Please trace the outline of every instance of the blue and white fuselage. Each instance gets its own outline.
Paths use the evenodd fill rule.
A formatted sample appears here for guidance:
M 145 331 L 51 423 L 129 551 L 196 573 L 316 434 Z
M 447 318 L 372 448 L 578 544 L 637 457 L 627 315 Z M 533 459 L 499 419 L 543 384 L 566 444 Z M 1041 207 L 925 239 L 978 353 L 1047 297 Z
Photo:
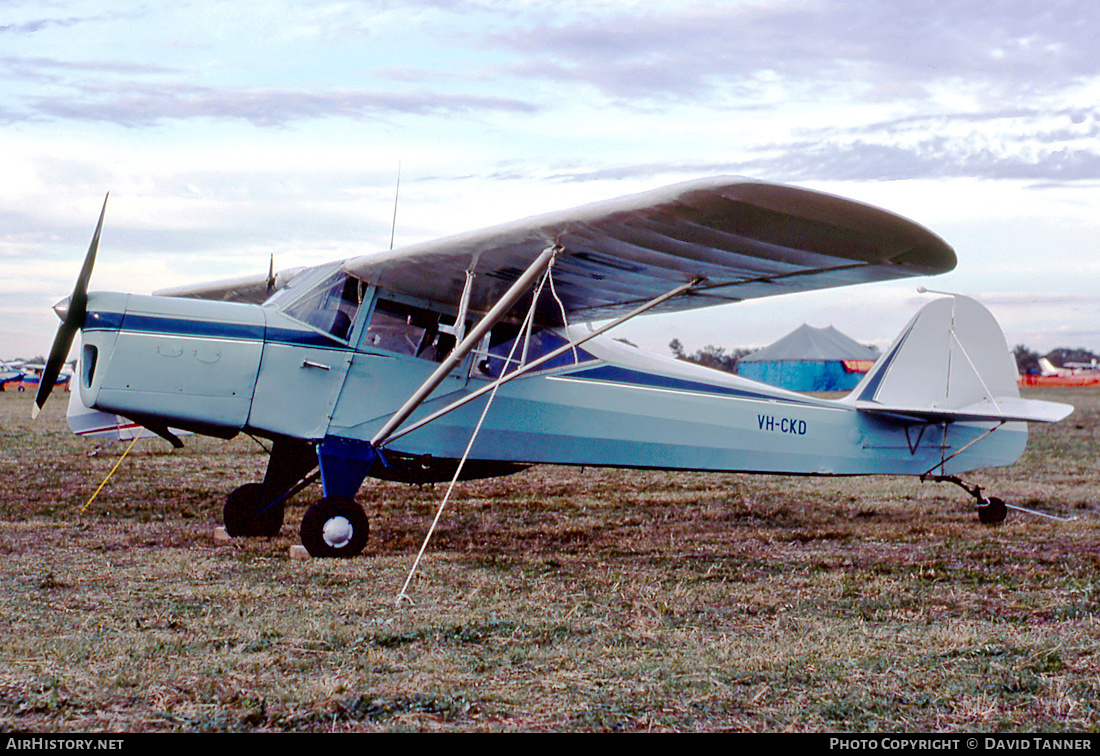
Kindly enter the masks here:
M 471 452 L 494 459 L 565 464 L 695 470 L 840 475 L 925 473 L 988 430 L 989 423 L 955 423 L 920 434 L 930 423 L 910 418 L 902 422 L 855 410 L 850 402 L 790 392 L 712 369 L 642 351 L 604 336 L 584 344 L 580 364 L 548 370 L 501 386 Z M 460 456 L 483 407 L 480 400 L 394 442 L 394 447 L 413 454 Z M 948 473 L 1013 463 L 1026 444 L 1026 424 L 1015 422 L 946 464 Z
M 953 249 L 931 231 L 889 212 L 826 194 L 732 177 L 713 177 L 316 267 L 168 290 L 169 297 L 87 292 L 105 215 L 106 201 L 71 297 L 55 307 L 62 321 L 43 375 L 57 377 L 77 331 L 83 332 L 77 380 L 84 407 L 126 418 L 179 445 L 174 429 L 229 438 L 243 431 L 273 441 L 264 482 L 241 485 L 226 499 L 225 524 L 231 535 L 274 535 L 282 525 L 283 502 L 320 476 L 325 495 L 301 519 L 302 541 L 313 555 L 353 555 L 364 546 L 368 522 L 353 498 L 367 476 L 417 482 L 506 474 L 527 463 L 825 475 L 904 474 L 949 478 L 966 470 L 1012 464 L 1025 448 L 1028 421 L 1057 422 L 1073 408 L 1019 398 L 1015 367 L 997 322 L 981 304 L 960 295 L 932 300 L 920 310 L 852 393 L 836 399 L 799 394 L 639 350 L 598 334 L 644 312 L 683 311 L 759 297 L 947 272 L 957 264 Z M 50 393 L 40 387 L 32 414 L 37 414 Z M 602 323 L 595 331 L 569 323 Z M 970 487 L 982 507 L 991 504 Z
M 317 446 L 327 490 L 351 497 L 366 474 L 386 474 L 387 453 L 416 458 L 457 459 L 465 454 L 489 396 L 483 396 L 375 448 L 368 442 L 437 366 L 444 346 L 439 323 L 454 317 L 349 278 L 335 270 L 315 282 L 327 291 L 355 291 L 353 298 L 312 298 L 309 289 L 263 306 L 178 298 L 92 293 L 81 349 L 80 396 L 87 406 L 128 417 L 154 428 L 177 428 L 227 437 L 242 431 L 273 439 L 297 439 Z M 1026 425 L 1009 414 L 990 420 L 960 410 L 984 399 L 992 383 L 1002 399 L 1018 401 L 1013 374 L 1004 360 L 981 383 L 952 377 L 956 403 L 929 401 L 920 407 L 876 406 L 874 397 L 900 380 L 882 372 L 924 346 L 915 342 L 916 325 L 936 317 L 932 311 L 915 321 L 858 389 L 842 399 L 822 398 L 779 389 L 722 372 L 640 350 L 607 337 L 593 338 L 528 374 L 499 386 L 470 450 L 470 459 L 496 462 L 832 475 L 953 473 L 1013 463 L 1026 445 Z M 405 428 L 478 390 L 491 381 L 585 333 L 585 325 L 515 335 L 466 356 L 408 418 Z M 361 462 L 348 474 L 326 471 L 326 455 Z M 282 306 L 306 298 L 309 307 Z M 335 314 L 343 315 L 345 325 L 334 328 Z

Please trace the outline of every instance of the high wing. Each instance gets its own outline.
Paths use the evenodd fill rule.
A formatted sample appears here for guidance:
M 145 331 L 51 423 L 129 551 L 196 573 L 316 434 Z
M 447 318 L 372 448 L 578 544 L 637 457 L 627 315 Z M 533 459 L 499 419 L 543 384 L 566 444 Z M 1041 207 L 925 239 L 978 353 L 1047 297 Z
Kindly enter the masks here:
M 381 287 L 450 306 L 460 302 L 468 271 L 475 273 L 468 307 L 485 312 L 543 250 L 553 245 L 563 249 L 552 267 L 555 292 L 571 319 L 583 321 L 612 317 L 686 282 L 699 281 L 688 293 L 670 300 L 654 311 L 669 312 L 772 295 L 951 271 L 957 262 L 952 248 L 932 232 L 897 215 L 864 204 L 813 191 L 733 177 L 720 177 L 690 182 L 425 243 L 346 260 L 346 272 Z M 548 296 L 538 315 L 543 322 L 561 322 L 560 306 Z

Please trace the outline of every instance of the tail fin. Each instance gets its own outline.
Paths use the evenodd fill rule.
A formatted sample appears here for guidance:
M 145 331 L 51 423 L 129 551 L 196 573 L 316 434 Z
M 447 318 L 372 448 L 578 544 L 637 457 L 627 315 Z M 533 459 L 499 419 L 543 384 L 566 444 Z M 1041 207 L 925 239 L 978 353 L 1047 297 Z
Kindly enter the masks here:
M 1054 376 L 1059 375 L 1060 371 L 1045 357 L 1041 357 L 1038 361 L 1040 369 L 1040 374 L 1043 376 Z
M 860 410 L 946 422 L 971 420 L 1032 421 L 1055 422 L 1067 416 L 1074 408 L 1069 405 L 1020 398 L 1017 386 L 1017 371 L 1000 327 L 989 311 L 973 299 L 957 295 L 932 301 L 923 307 L 845 401 L 853 403 Z

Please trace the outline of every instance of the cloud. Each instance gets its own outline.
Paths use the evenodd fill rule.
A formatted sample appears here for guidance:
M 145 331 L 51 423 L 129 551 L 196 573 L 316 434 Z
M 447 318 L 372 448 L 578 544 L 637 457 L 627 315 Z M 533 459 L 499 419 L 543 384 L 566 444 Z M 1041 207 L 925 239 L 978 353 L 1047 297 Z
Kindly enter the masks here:
M 104 121 L 128 127 L 150 126 L 170 119 L 209 118 L 245 120 L 257 126 L 282 126 L 294 121 L 331 117 L 362 118 L 396 114 L 447 115 L 475 112 L 535 113 L 538 109 L 534 103 L 514 97 L 470 94 L 450 94 L 428 91 L 389 92 L 381 90 L 341 89 L 313 92 L 284 88 L 213 87 L 190 84 L 177 78 L 148 80 L 151 76 L 179 72 L 171 67 L 107 61 L 72 62 L 42 58 L 0 58 L 0 64 L 13 77 L 25 82 L 48 83 L 65 90 L 62 94 L 26 95 L 19 99 L 25 109 L 21 112 L 11 107 L 0 107 L 0 120 L 49 119 Z
M 834 125 L 794 129 L 784 138 L 745 144 L 717 160 L 676 160 L 597 165 L 590 162 L 546 171 L 545 180 L 573 182 L 632 179 L 678 174 L 687 176 L 726 173 L 758 176 L 780 181 L 896 181 L 914 179 L 984 178 L 1027 181 L 1043 185 L 1100 181 L 1100 109 L 1084 106 L 1058 110 L 1016 109 L 953 114 L 922 115 L 865 123 L 854 127 Z
M 261 127 L 285 125 L 294 121 L 331 117 L 363 118 L 397 114 L 445 116 L 476 111 L 533 113 L 538 109 L 534 104 L 515 98 L 472 95 L 452 95 L 429 92 L 402 93 L 362 90 L 335 90 L 316 93 L 290 89 L 221 89 L 168 82 L 155 84 L 130 84 L 116 88 L 83 86 L 83 97 L 57 96 L 32 98 L 27 101 L 36 114 L 55 118 L 109 122 L 128 127 L 148 126 L 167 120 L 198 118 L 240 119 Z
M 994 292 L 980 294 L 981 301 L 991 306 L 1020 307 L 1030 307 L 1075 306 L 1079 305 L 1100 307 L 1100 293 L 1090 294 L 1068 293 L 1030 292 Z
M 9 34 L 13 35 L 32 34 L 53 27 L 68 27 L 83 23 L 90 19 L 84 18 L 71 17 L 67 18 L 48 18 L 36 19 L 19 23 L 0 24 L 0 34 Z
M 582 17 L 556 21 L 551 17 L 488 35 L 491 42 L 519 53 L 526 59 L 510 69 L 517 75 L 589 83 L 611 98 L 679 99 L 756 92 L 770 82 L 795 90 L 812 81 L 811 96 L 829 85 L 860 88 L 876 99 L 931 99 L 942 82 L 966 85 L 989 98 L 1011 92 L 1028 95 L 1082 76 L 1095 76 L 1094 31 L 1100 21 L 1100 5 L 1078 2 L 1037 5 L 1026 0 L 1005 0 L 995 3 L 960 0 L 932 3 L 915 0 L 848 0 L 828 3 L 775 2 L 677 6 L 671 10 L 612 14 L 603 6 Z
M 917 145 L 907 146 L 858 141 L 847 144 L 822 142 L 778 145 L 771 155 L 746 161 L 740 167 L 752 174 L 780 176 L 789 181 L 830 180 L 900 180 L 924 178 L 948 178 L 979 177 L 991 179 L 1041 180 L 1047 182 L 1100 181 L 1100 153 L 1091 150 L 1045 149 L 1034 155 L 1023 154 L 1024 151 L 970 144 L 960 140 L 932 139 Z
M 1100 179 L 1100 111 L 1093 104 L 1100 77 L 1093 30 L 1100 25 L 1100 5 L 1070 0 L 1041 6 L 1024 0 L 924 2 L 920 0 L 840 0 L 836 2 L 786 2 L 686 5 L 617 11 L 599 5 L 589 12 L 545 13 L 485 35 L 488 43 L 516 56 L 503 70 L 510 75 L 569 88 L 587 87 L 604 98 L 602 109 L 622 108 L 624 118 L 682 112 L 681 124 L 705 112 L 712 134 L 730 133 L 734 136 L 713 151 L 715 160 L 684 159 L 694 152 L 681 149 L 682 158 L 638 166 L 610 163 L 560 171 L 554 178 L 565 181 L 636 177 L 647 172 L 733 172 L 788 181 L 980 177 L 1062 183 Z M 774 123 L 771 134 L 760 140 L 732 124 Z M 579 96 L 593 108 L 600 107 L 591 96 Z
M 178 69 L 157 65 L 110 61 L 69 61 L 40 57 L 2 56 L 0 60 L 0 66 L 4 67 L 15 79 L 58 82 L 64 81 L 59 74 L 66 72 L 89 73 L 138 74 L 158 74 L 178 72 Z

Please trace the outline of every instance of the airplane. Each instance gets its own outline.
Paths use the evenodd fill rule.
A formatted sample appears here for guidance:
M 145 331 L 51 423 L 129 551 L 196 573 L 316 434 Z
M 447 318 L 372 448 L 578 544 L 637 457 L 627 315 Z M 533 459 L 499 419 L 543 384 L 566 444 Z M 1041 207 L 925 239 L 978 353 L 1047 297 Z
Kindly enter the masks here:
M 1014 364 L 995 318 L 976 300 L 955 294 L 925 303 L 852 393 L 836 400 L 800 394 L 641 350 L 603 334 L 644 313 L 686 311 L 779 294 L 948 272 L 957 265 L 954 250 L 932 231 L 885 210 L 804 188 L 731 177 L 697 180 L 432 241 L 281 273 L 168 289 L 145 295 L 87 291 L 103 225 L 106 199 L 72 295 L 54 307 L 62 320 L 31 415 L 37 415 L 78 330 L 82 335 L 76 384 L 85 407 L 122 416 L 179 446 L 177 429 L 226 439 L 245 432 L 272 442 L 264 480 L 242 484 L 227 495 L 222 516 L 232 537 L 276 535 L 288 500 L 320 477 L 323 496 L 307 507 L 298 532 L 312 557 L 351 557 L 363 551 L 370 530 L 367 515 L 354 498 L 367 477 L 418 483 L 507 475 L 532 464 L 820 475 L 905 474 L 957 484 L 975 498 L 981 522 L 1003 521 L 1007 505 L 958 477 L 969 470 L 1013 464 L 1025 448 L 1028 422 L 1057 422 L 1074 410 L 1070 405 L 1019 398 Z
M 1043 357 L 1038 360 L 1041 376 L 1071 377 L 1070 376 L 1095 374 L 1100 375 L 1100 365 L 1095 358 L 1090 362 L 1066 362 L 1062 368 L 1054 366 L 1047 357 Z
M 11 362 L 0 362 L 0 391 L 6 390 L 9 385 L 17 385 L 22 391 L 21 384 L 25 374 L 22 369 L 23 362 L 19 361 L 13 361 Z
M 33 363 L 23 363 L 20 368 L 22 375 L 17 386 L 20 393 L 28 388 L 37 389 L 40 383 L 41 377 L 46 368 L 46 363 L 35 362 Z M 53 380 L 53 386 L 64 386 L 68 390 L 73 373 L 71 365 L 65 364 Z
M 1084 387 L 1100 384 L 1100 367 L 1094 363 L 1068 362 L 1061 368 L 1057 367 L 1047 358 L 1043 357 L 1038 359 L 1039 373 L 1021 375 L 1018 381 L 1020 385 L 1033 386 Z

